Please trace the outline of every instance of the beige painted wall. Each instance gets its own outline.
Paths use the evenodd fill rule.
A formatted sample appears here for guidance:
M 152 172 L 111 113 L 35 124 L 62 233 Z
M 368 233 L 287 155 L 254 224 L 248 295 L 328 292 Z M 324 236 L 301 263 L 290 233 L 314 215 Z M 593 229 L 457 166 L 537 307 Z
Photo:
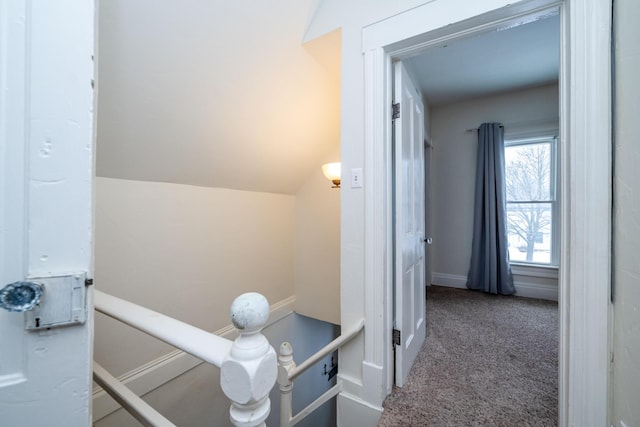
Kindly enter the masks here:
M 98 54 L 97 175 L 106 177 L 291 194 L 295 194 L 319 159 L 329 151 L 326 143 L 339 138 L 339 64 L 327 64 L 326 60 L 339 55 L 303 45 L 303 37 L 318 0 L 278 0 L 243 2 L 202 1 L 158 2 L 151 0 L 104 0 L 98 2 Z
M 163 386 L 144 395 L 144 400 L 177 426 L 204 427 L 232 427 L 228 414 L 230 404 L 220 387 L 219 368 L 203 363 L 169 382 Z M 141 424 L 122 408 L 95 422 L 92 427 L 139 427 Z
M 96 178 L 96 221 L 95 278 L 96 288 L 155 310 L 212 332 L 229 324 L 229 307 L 234 298 L 245 292 L 254 291 L 264 294 L 272 305 L 294 294 L 293 255 L 295 205 L 294 196 L 182 185 Z M 171 351 L 169 347 L 99 314 L 96 319 L 95 360 L 117 376 Z
M 340 324 L 340 190 L 331 188 L 331 184 L 322 173 L 320 164 L 318 165 L 295 196 L 295 241 L 294 270 L 296 303 L 295 310 L 301 314 L 336 324 Z M 333 158 L 327 158 L 327 162 L 340 160 L 336 154 Z
M 614 196 L 615 210 L 614 214 L 615 222 L 614 244 L 616 257 L 613 265 L 615 285 L 614 318 L 614 359 L 612 391 L 613 402 L 611 423 L 617 427 L 621 427 L 623 421 L 627 427 L 640 425 L 640 405 L 638 405 L 640 393 L 640 267 L 638 262 L 640 231 L 640 144 L 637 139 L 640 134 L 640 87 L 637 82 L 640 71 L 640 29 L 637 24 L 637 19 L 640 15 L 640 3 L 635 0 L 616 0 L 614 14 L 616 44 L 615 93 L 615 178 Z
M 558 114 L 558 89 L 556 84 L 532 89 L 470 100 L 431 109 L 431 125 L 434 149 L 432 153 L 432 169 L 431 174 L 432 198 L 431 203 L 433 227 L 433 273 L 467 277 L 471 252 L 475 172 L 476 166 L 477 138 L 475 133 L 465 131 L 471 128 L 477 128 L 482 122 L 502 122 L 505 126 L 505 133 L 528 127 L 527 122 L 533 127 L 545 128 L 545 122 L 557 126 Z

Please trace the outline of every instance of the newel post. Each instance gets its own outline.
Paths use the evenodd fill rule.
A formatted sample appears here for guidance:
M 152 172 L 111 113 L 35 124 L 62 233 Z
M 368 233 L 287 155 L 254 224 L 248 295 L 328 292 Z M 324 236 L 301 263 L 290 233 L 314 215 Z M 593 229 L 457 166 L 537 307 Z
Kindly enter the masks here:
M 267 340 L 260 332 L 268 320 L 269 314 L 269 304 L 265 297 L 257 293 L 245 293 L 234 300 L 231 306 L 231 319 L 240 334 L 233 344 L 230 352 L 222 363 L 220 380 L 222 389 L 226 396 L 231 400 L 230 415 L 231 422 L 236 426 L 251 427 L 265 427 L 265 421 L 270 412 L 270 404 L 269 393 L 276 381 L 277 373 L 277 360 L 276 353 Z

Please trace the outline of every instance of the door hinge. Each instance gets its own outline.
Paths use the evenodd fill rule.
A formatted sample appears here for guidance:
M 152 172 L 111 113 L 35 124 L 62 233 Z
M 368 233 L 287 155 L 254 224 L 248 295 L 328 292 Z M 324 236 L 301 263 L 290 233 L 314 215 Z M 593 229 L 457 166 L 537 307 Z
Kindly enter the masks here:
M 400 117 L 400 103 L 393 103 L 392 106 L 392 120 L 399 119 Z
M 392 336 L 393 344 L 396 345 L 401 345 L 401 331 L 396 329 L 393 329 Z

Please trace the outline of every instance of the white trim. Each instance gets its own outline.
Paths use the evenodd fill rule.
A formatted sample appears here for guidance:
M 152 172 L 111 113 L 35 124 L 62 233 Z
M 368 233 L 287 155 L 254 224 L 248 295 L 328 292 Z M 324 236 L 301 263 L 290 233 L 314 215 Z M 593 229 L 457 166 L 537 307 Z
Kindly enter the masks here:
M 520 297 L 540 299 L 554 301 L 558 301 L 558 286 L 554 285 L 537 283 L 514 281 L 514 285 L 516 289 L 516 295 L 514 296 Z
M 117 378 L 137 395 L 142 396 L 174 379 L 204 362 L 180 350 L 174 350 L 124 374 Z M 121 406 L 116 402 L 101 388 L 96 386 L 93 390 L 93 421 L 95 422 L 118 410 Z M 270 306 L 269 320 L 265 328 L 275 323 L 294 312 L 295 296 L 291 296 Z M 237 330 L 230 324 L 217 330 L 215 334 L 228 339 L 234 339 L 237 335 Z
M 438 273 L 434 272 L 432 275 L 432 284 L 438 286 L 452 287 L 453 288 L 467 289 L 466 284 L 467 278 L 464 276 L 447 274 L 443 273 Z
M 384 368 L 393 362 L 392 347 L 387 343 L 392 331 L 392 321 L 393 299 L 392 288 L 386 285 L 393 280 L 393 258 L 387 249 L 392 242 L 392 206 L 386 202 L 392 195 L 391 181 L 385 178 L 392 173 L 391 151 L 378 155 L 375 150 L 365 149 L 365 165 L 369 166 L 364 169 L 365 181 L 372 184 L 364 186 L 365 198 L 365 241 L 371 242 L 365 246 L 365 259 L 373 259 L 380 260 L 364 271 L 365 283 L 372 285 L 365 287 L 365 325 L 365 356 L 363 360 L 363 371 L 376 372 L 375 378 L 384 378 L 385 387 L 375 385 L 365 388 L 365 392 L 378 394 L 370 402 L 382 402 L 391 389 L 393 382 L 393 372 Z M 377 93 L 376 88 L 383 87 L 392 74 L 390 63 L 384 64 L 385 56 L 383 51 L 380 49 L 365 57 L 367 64 L 364 68 L 370 72 L 365 79 L 365 85 L 369 85 L 365 93 L 376 94 L 377 99 L 365 100 L 366 114 L 374 117 L 374 129 L 365 129 L 365 138 L 380 146 L 384 145 L 385 141 L 391 138 L 391 122 L 384 117 L 390 117 L 390 105 L 382 109 L 376 108 L 385 98 L 391 98 L 391 87 L 387 87 L 387 94 Z
M 372 405 L 368 402 L 359 398 L 357 394 L 352 394 L 346 391 L 342 391 L 337 398 L 338 426 L 360 427 L 373 426 L 378 425 L 382 412 L 382 408 Z
M 514 285 L 516 289 L 515 297 L 521 297 L 541 299 L 554 301 L 558 301 L 558 288 L 557 284 L 545 283 L 539 283 L 535 281 L 537 277 L 546 281 L 553 280 L 557 280 L 557 270 L 554 278 L 553 272 L 543 271 L 540 275 L 536 275 L 531 271 L 526 271 L 525 274 L 519 274 L 514 272 Z M 437 273 L 433 273 L 432 285 L 462 289 L 467 289 L 465 276 Z
M 561 122 L 561 148 L 562 173 L 561 229 L 563 233 L 560 272 L 560 305 L 566 315 L 561 316 L 560 403 L 560 426 L 606 425 L 608 421 L 609 387 L 610 268 L 611 242 L 611 81 L 610 70 L 611 0 L 569 0 L 564 34 L 563 45 L 569 48 L 561 52 L 562 67 L 561 84 L 561 111 L 566 109 L 565 122 Z
M 511 268 L 513 276 L 525 276 L 541 278 L 558 279 L 558 267 L 553 266 L 541 265 L 535 265 L 517 264 L 511 263 Z
M 381 142 L 376 134 L 380 128 L 379 121 L 389 109 L 391 101 L 388 92 L 390 82 L 384 71 L 393 58 L 406 58 L 435 43 L 435 39 L 441 40 L 468 36 L 477 31 L 483 31 L 512 19 L 516 14 L 523 15 L 553 6 L 559 7 L 561 16 L 560 122 L 561 196 L 561 231 L 562 235 L 560 275 L 560 337 L 559 426 L 605 425 L 607 420 L 608 390 L 609 319 L 610 207 L 610 57 L 611 1 L 589 0 L 568 0 L 564 1 L 526 0 L 511 5 L 495 0 L 495 11 L 480 15 L 491 2 L 461 2 L 453 0 L 426 4 L 364 28 L 362 34 L 364 59 L 365 99 L 367 105 L 371 104 L 365 111 L 365 160 L 371 161 L 365 169 L 371 172 L 375 165 L 384 164 L 385 153 L 390 151 L 391 142 L 387 135 Z M 378 194 L 384 194 L 390 179 L 389 170 L 375 169 L 382 179 L 368 181 L 366 216 L 372 210 L 383 211 L 390 202 L 388 197 L 370 198 Z M 365 251 L 365 276 L 373 277 L 378 265 L 385 265 L 385 255 L 392 250 L 387 244 L 387 251 Z M 367 321 L 367 341 L 372 335 L 386 337 L 388 325 L 378 326 Z M 389 225 L 387 221 L 380 230 L 372 230 L 372 223 L 365 224 L 366 236 L 387 236 Z M 366 283 L 367 287 L 384 286 L 382 292 L 376 289 L 370 291 L 377 295 L 387 295 L 391 282 L 387 279 L 379 283 Z M 384 306 L 384 302 L 376 300 L 366 306 L 367 317 L 372 308 Z M 391 316 L 388 305 L 383 314 L 388 323 Z M 378 76 L 383 76 L 384 84 L 376 84 Z M 391 362 L 386 361 L 385 370 L 393 369 Z M 390 388 L 389 383 L 380 385 L 385 391 Z

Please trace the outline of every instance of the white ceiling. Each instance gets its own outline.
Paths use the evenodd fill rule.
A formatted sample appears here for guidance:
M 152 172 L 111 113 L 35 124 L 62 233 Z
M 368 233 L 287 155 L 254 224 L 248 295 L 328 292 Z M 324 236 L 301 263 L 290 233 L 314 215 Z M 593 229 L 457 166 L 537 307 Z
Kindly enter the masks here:
M 405 60 L 420 90 L 426 97 L 431 107 L 447 104 L 467 98 L 477 97 L 547 84 L 557 81 L 559 66 L 559 16 L 555 14 L 499 31 L 492 31 L 462 40 L 454 41 L 433 48 L 418 56 Z

